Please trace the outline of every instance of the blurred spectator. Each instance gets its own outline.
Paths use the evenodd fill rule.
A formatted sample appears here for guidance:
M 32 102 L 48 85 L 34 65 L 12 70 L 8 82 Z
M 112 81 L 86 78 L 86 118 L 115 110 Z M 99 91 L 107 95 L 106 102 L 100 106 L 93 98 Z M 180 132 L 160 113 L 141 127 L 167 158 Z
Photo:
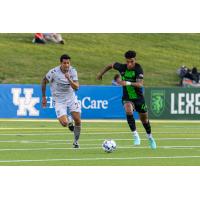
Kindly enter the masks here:
M 196 67 L 193 67 L 192 72 L 192 80 L 196 82 L 197 83 L 199 83 L 199 80 L 200 76 L 199 78 L 200 74 L 198 72 Z
M 44 38 L 44 35 L 41 33 L 35 33 L 34 38 L 32 41 L 34 43 L 45 44 L 46 42 Z
M 193 67 L 192 70 L 188 69 L 186 75 L 185 73 L 184 78 L 187 78 L 191 80 L 195 83 L 198 83 L 199 81 L 199 74 L 196 67 Z
M 112 81 L 112 85 L 117 86 L 121 85 L 118 83 L 122 80 L 121 79 L 119 74 L 116 74 L 113 79 Z
M 177 71 L 178 76 L 181 78 L 183 78 L 186 74 L 188 70 L 188 68 L 184 65 L 180 67 Z
M 46 41 L 50 41 L 58 44 L 64 44 L 64 40 L 62 38 L 61 34 L 55 33 L 43 33 L 43 35 Z
M 196 67 L 193 67 L 192 70 L 191 70 L 185 66 L 181 66 L 183 67 L 180 67 L 177 71 L 178 76 L 181 78 L 180 82 L 180 86 L 187 87 L 200 87 L 200 73 L 198 73 L 198 71 Z

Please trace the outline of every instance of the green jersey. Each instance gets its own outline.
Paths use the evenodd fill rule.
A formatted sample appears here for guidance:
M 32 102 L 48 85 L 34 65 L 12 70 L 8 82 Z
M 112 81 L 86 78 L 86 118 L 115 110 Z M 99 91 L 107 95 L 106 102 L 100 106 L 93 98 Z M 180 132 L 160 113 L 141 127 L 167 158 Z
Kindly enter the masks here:
M 118 62 L 114 63 L 113 68 L 119 72 L 121 74 L 122 80 L 132 82 L 136 82 L 137 79 L 143 79 L 143 70 L 141 66 L 137 63 L 136 63 L 134 68 L 130 70 L 128 69 L 126 64 L 116 63 Z M 133 86 L 129 85 L 127 86 L 123 86 L 123 95 L 122 99 L 125 100 L 131 100 L 143 98 L 143 95 L 142 88 L 137 88 Z

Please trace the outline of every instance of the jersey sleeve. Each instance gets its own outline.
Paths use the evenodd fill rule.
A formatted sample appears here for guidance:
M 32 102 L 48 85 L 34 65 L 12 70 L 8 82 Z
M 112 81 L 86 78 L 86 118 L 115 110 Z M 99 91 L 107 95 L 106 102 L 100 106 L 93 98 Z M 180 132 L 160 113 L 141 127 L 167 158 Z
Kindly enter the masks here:
M 54 75 L 54 70 L 52 68 L 46 75 L 47 80 L 50 82 L 52 82 Z
M 73 69 L 72 74 L 72 80 L 74 81 L 78 81 L 78 75 L 76 69 Z
M 136 74 L 136 79 L 143 79 L 144 75 L 143 70 L 141 66 L 139 66 Z
M 124 70 L 124 65 L 120 63 L 117 62 L 113 64 L 113 69 L 118 70 L 116 71 L 120 71 L 119 72 Z

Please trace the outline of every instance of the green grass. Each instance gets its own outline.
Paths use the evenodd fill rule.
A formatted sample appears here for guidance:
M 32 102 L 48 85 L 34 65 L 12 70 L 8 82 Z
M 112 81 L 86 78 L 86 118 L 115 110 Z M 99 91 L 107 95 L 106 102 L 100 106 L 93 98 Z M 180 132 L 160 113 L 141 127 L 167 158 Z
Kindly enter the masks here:
M 47 72 L 51 68 L 58 65 L 60 55 L 67 52 L 72 58 L 72 64 L 77 68 L 79 76 L 79 80 L 82 85 L 87 84 L 111 84 L 111 80 L 116 71 L 113 71 L 106 74 L 102 82 L 97 82 L 95 78 L 97 73 L 107 64 L 117 61 L 122 62 L 124 61 L 123 56 L 124 52 L 130 49 L 135 49 L 138 54 L 137 59 L 144 69 L 145 75 L 145 86 L 175 86 L 179 81 L 176 72 L 177 68 L 183 64 L 190 66 L 195 66 L 199 67 L 200 59 L 199 55 L 200 51 L 200 45 L 198 45 L 200 40 L 200 34 L 79 34 L 62 34 L 66 44 L 62 45 L 49 44 L 45 45 L 37 45 L 31 43 L 34 34 L 0 34 L 0 83 L 24 83 L 39 84 L 42 78 Z
M 61 127 L 57 121 L 49 122 L 37 121 L 1 120 L 0 129 L 0 165 L 18 165 L 22 166 L 31 165 L 72 166 L 145 166 L 167 166 L 171 165 L 176 166 L 200 166 L 200 147 L 199 143 L 200 139 L 200 124 L 186 121 L 181 123 L 173 122 L 152 122 L 152 128 L 158 147 L 156 150 L 151 150 L 148 145 L 143 128 L 142 128 L 140 123 L 136 123 L 142 139 L 142 145 L 134 148 L 131 134 L 125 122 L 83 122 L 80 142 L 81 148 L 79 149 L 72 149 L 73 134 L 66 129 Z M 105 153 L 101 146 L 102 142 L 107 138 L 111 138 L 115 140 L 117 144 L 117 150 L 112 153 Z

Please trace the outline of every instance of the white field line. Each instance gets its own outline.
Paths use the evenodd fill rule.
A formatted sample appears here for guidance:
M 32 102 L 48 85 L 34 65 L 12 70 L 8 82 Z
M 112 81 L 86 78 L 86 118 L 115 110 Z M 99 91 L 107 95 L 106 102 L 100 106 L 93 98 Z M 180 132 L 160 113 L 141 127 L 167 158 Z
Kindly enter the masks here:
M 156 129 L 166 129 L 166 128 L 171 130 L 172 129 L 185 129 L 183 130 L 187 129 L 185 130 L 191 130 L 191 128 L 193 132 L 194 129 L 200 129 L 200 126 L 194 127 L 189 127 L 191 126 L 187 127 L 183 126 L 171 127 L 164 127 L 164 126 L 160 128 L 158 127 L 153 128 Z
M 175 146 L 162 146 L 158 145 L 160 146 L 156 148 L 158 148 L 163 149 L 161 148 L 166 149 L 195 149 L 192 147 L 185 147 L 179 146 L 181 147 L 177 146 L 179 147 Z M 61 145 L 70 144 L 70 145 L 73 143 L 69 142 L 64 142 L 66 143 L 62 142 L 64 143 L 51 143 L 47 144 L 50 146 Z M 81 147 L 89 147 L 87 146 L 92 147 L 92 146 L 96 147 L 97 145 L 102 146 L 98 144 L 81 144 Z M 132 146 L 128 147 L 124 147 L 128 149 L 133 148 L 138 149 L 136 148 L 143 149 L 149 149 L 149 147 L 141 147 Z M 123 147 L 118 147 L 119 149 Z M 200 151 L 199 149 L 198 151 Z
M 41 127 L 0 127 L 0 130 L 63 130 L 67 128 L 59 127 L 50 127 L 52 128 L 48 127 L 49 128 Z M 172 129 L 178 129 L 191 130 L 191 128 L 193 132 L 193 129 L 200 129 L 200 126 L 198 127 L 199 126 L 195 127 L 191 127 L 179 126 L 177 127 L 156 127 L 152 129 L 157 130 L 162 130 L 163 128 Z M 96 128 L 92 127 L 82 127 L 82 130 L 91 130 L 89 131 L 96 130 L 104 130 L 109 131 L 107 130 L 112 130 L 116 127 L 94 127 Z M 122 130 L 126 129 L 126 127 L 118 127 L 117 128 L 117 130 L 123 129 Z
M 30 136 L 28 135 L 33 136 L 52 136 L 59 135 L 57 136 L 61 135 L 65 135 L 68 133 L 29 133 L 31 134 L 25 133 L 26 134 L 22 133 L 24 134 L 19 133 L 11 134 L 10 133 L 6 134 L 1 134 L 0 132 L 0 136 Z
M 91 147 L 82 147 L 79 149 L 75 149 L 71 147 L 59 148 L 10 148 L 0 149 L 0 153 L 2 151 L 40 151 L 57 150 L 72 150 L 76 151 L 87 150 L 102 149 L 101 145 L 97 146 Z M 159 146 L 156 148 L 161 149 L 187 149 L 200 148 L 200 146 Z M 116 149 L 150 149 L 150 147 L 148 146 L 138 147 L 140 146 L 134 146 L 130 145 L 132 146 L 121 146 Z
M 59 144 L 56 142 L 65 142 L 65 143 L 58 143 L 61 144 L 65 144 L 70 141 L 71 142 L 73 141 L 71 140 L 0 140 L 0 143 L 45 143 L 47 144 L 52 143 Z M 179 140 L 177 141 L 182 140 L 187 140 L 185 141 L 192 140 L 200 140 L 200 138 L 156 138 L 156 141 L 164 141 Z M 99 138 L 97 139 L 81 139 L 81 142 L 100 141 L 104 141 L 106 139 L 104 138 Z M 122 138 L 113 139 L 116 141 L 131 141 L 134 139 L 126 139 Z M 149 140 L 147 139 L 140 139 L 143 141 Z M 89 144 L 87 145 L 91 145 L 93 144 Z
M 51 132 L 53 133 L 3 133 L 1 134 L 0 132 L 0 136 L 51 136 L 66 135 L 71 133 L 65 132 L 67 133 L 63 133 L 59 132 L 55 133 Z M 130 134 L 131 136 L 131 132 L 129 131 L 125 132 L 94 132 L 96 133 L 92 132 L 90 132 L 84 133 L 86 132 L 81 132 L 82 135 L 109 135 L 126 134 Z M 192 133 L 187 131 L 180 131 L 178 132 L 153 132 L 153 135 L 160 134 L 188 134 L 186 133 L 191 134 L 200 134 L 200 132 L 195 132 L 193 131 Z M 145 132 L 141 131 L 138 133 L 145 134 L 146 134 Z
M 1 127 L 0 130 L 52 130 L 63 129 L 64 131 L 64 128 L 52 128 L 54 127 L 50 128 L 43 128 L 45 127 L 41 128 L 37 128 L 33 127 L 35 128 L 31 128 L 17 127 L 11 127 L 13 128 L 9 127 Z
M 0 119 L 0 121 L 11 122 L 51 122 L 55 123 L 56 121 L 58 124 L 58 120 L 54 119 L 24 119 L 18 118 L 20 119 Z M 200 121 L 198 120 L 149 120 L 153 123 L 200 123 Z M 94 123 L 99 122 L 106 122 L 104 123 L 109 122 L 107 123 L 114 122 L 118 123 L 121 122 L 126 123 L 126 120 L 124 119 L 119 120 L 103 119 L 95 120 L 91 119 L 89 120 L 82 120 L 82 122 L 89 122 L 93 123 L 94 121 Z M 136 120 L 136 122 L 139 122 L 139 120 Z
M 177 159 L 194 158 L 200 158 L 200 156 L 153 156 L 149 157 L 114 157 L 109 157 L 91 158 L 64 158 L 48 159 L 44 159 L 26 160 L 0 160 L 0 163 L 12 163 L 29 162 L 46 162 L 63 161 L 89 161 L 106 160 L 137 160 L 154 159 Z

